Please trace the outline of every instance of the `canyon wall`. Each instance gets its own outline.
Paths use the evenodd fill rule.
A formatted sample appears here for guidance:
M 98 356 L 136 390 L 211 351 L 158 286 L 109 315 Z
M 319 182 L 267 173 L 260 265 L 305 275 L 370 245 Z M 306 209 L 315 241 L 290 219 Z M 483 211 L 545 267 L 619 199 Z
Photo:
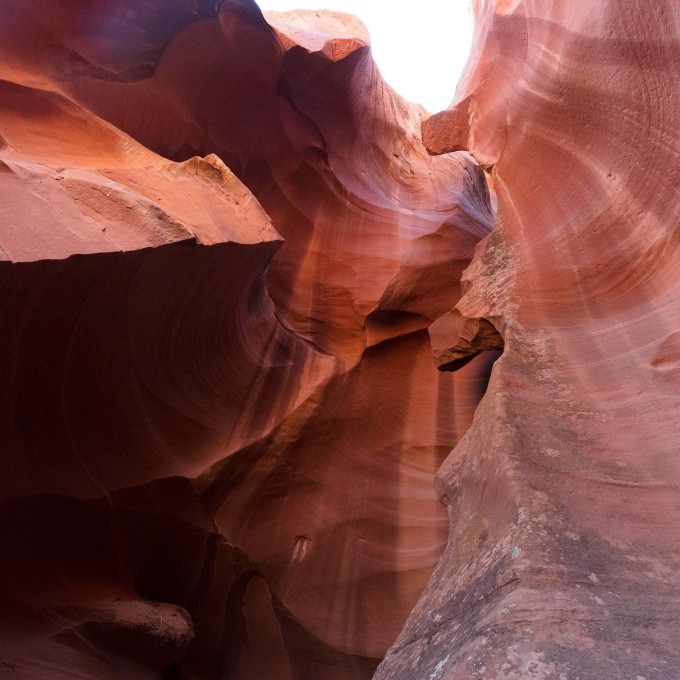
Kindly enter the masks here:
M 400 98 L 379 76 L 365 28 L 352 16 L 320 11 L 263 14 L 251 0 L 5 0 L 0 7 L 0 436 L 0 672 L 19 680 L 90 678 L 118 680 L 453 680 L 592 679 L 671 680 L 680 662 L 680 463 L 675 415 L 679 406 L 680 320 L 675 164 L 680 126 L 680 10 L 671 2 L 475 0 L 476 30 L 472 53 L 451 109 L 434 116 Z
M 490 175 L 498 197 L 498 223 L 482 243 L 463 279 L 464 295 L 452 311 L 430 326 L 433 348 L 440 367 L 451 370 L 484 346 L 505 343 L 473 425 L 437 474 L 437 491 L 449 505 L 451 531 L 447 548 L 425 593 L 375 677 L 381 680 L 503 678 L 667 680 L 678 677 L 680 600 L 680 466 L 677 410 L 680 405 L 680 311 L 677 227 L 680 213 L 676 180 L 680 122 L 679 42 L 680 8 L 673 2 L 479 0 L 475 6 L 477 26 L 473 51 L 452 108 L 427 120 L 423 127 L 424 141 L 434 154 L 467 148 Z
M 468 153 L 431 156 L 421 141 L 422 108 L 405 102 L 383 82 L 372 60 L 366 31 L 355 18 L 318 11 L 263 15 L 251 1 L 8 0 L 0 8 L 0 274 L 1 436 L 3 468 L 0 484 L 0 671 L 15 678 L 368 679 L 405 623 L 444 548 L 448 531 L 446 511 L 432 488 L 434 473 L 466 430 L 487 383 L 490 359 L 481 356 L 456 374 L 436 372 L 426 329 L 460 300 L 460 277 L 494 222 L 493 206 L 483 173 Z

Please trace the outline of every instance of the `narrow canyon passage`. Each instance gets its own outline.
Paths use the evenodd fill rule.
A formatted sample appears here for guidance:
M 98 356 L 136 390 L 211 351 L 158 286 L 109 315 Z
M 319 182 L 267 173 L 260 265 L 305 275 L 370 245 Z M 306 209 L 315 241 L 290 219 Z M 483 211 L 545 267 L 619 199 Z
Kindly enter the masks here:
M 196 3 L 173 0 L 160 9 L 153 3 L 52 3 L 47 27 L 40 3 L 7 2 L 1 10 L 0 130 L 2 135 L 3 253 L 3 431 L 5 471 L 3 482 L 2 636 L 0 659 L 22 677 L 196 678 L 369 680 L 414 608 L 446 544 L 449 519 L 433 487 L 434 474 L 467 429 L 488 381 L 491 357 L 479 357 L 455 374 L 435 370 L 427 328 L 460 299 L 459 281 L 478 243 L 493 228 L 494 210 L 484 175 L 468 153 L 431 156 L 420 139 L 425 110 L 402 99 L 383 82 L 373 61 L 364 27 L 352 17 L 325 12 L 261 13 L 252 2 Z
M 0 7 L 0 422 L 0 673 L 17 680 L 605 680 L 675 680 L 680 662 L 680 539 L 678 211 L 676 176 L 680 122 L 680 9 L 672 2 L 476 0 L 473 51 L 451 108 L 435 116 L 401 98 L 380 78 L 363 24 L 349 15 L 312 11 L 262 13 L 252 0 L 5 0 Z

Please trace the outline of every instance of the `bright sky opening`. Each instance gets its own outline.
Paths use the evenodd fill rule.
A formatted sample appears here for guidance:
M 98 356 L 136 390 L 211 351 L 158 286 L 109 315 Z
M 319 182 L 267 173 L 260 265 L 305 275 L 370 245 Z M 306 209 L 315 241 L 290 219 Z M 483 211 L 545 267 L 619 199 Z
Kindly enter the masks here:
M 285 11 L 293 9 L 327 9 L 354 14 L 366 25 L 371 37 L 373 56 L 385 80 L 401 95 L 410 101 L 419 103 L 432 113 L 445 109 L 452 101 L 457 83 L 470 51 L 472 34 L 472 19 L 469 0 L 394 0 L 387 2 L 383 0 L 256 0 L 263 11 Z

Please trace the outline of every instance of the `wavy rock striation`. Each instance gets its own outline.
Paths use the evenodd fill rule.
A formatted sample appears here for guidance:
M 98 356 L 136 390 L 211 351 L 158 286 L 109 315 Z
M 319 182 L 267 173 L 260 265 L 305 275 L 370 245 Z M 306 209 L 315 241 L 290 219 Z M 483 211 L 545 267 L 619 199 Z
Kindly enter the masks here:
M 680 604 L 680 463 L 675 412 L 679 404 L 678 191 L 674 181 L 680 121 L 678 7 L 672 3 L 485 1 L 476 2 L 477 30 L 475 46 L 454 107 L 424 123 L 426 145 L 436 153 L 465 147 L 491 172 L 498 199 L 498 223 L 465 274 L 465 291 L 454 312 L 432 327 L 433 344 L 443 366 L 474 345 L 475 334 L 485 321 L 503 335 L 504 354 L 494 367 L 488 391 L 468 432 L 437 474 L 437 488 L 449 505 L 451 530 L 448 545 L 421 600 L 375 677 L 381 680 L 500 678 L 626 678 L 665 680 L 677 677 Z
M 482 171 L 467 152 L 433 157 L 420 141 L 425 111 L 400 99 L 382 80 L 372 60 L 365 29 L 351 17 L 323 12 L 262 15 L 252 1 L 6 0 L 0 8 L 0 306 L 2 477 L 0 481 L 0 668 L 18 679 L 113 678 L 363 679 L 371 676 L 422 592 L 446 543 L 447 515 L 431 488 L 434 472 L 467 429 L 487 382 L 489 359 L 481 356 L 456 374 L 439 374 L 432 365 L 427 328 L 459 301 L 461 275 L 494 222 L 492 203 Z

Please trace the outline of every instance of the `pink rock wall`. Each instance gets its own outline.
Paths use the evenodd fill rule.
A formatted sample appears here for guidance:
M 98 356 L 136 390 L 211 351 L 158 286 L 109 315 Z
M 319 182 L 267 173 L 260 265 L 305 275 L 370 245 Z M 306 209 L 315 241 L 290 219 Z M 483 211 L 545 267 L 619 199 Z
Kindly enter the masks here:
M 673 180 L 680 109 L 678 8 L 673 2 L 476 2 L 477 32 L 472 56 L 458 91 L 459 104 L 424 123 L 424 140 L 434 153 L 465 147 L 490 171 L 498 198 L 498 222 L 463 277 L 464 294 L 452 313 L 433 327 L 433 345 L 443 359 L 454 359 L 474 338 L 469 326 L 484 319 L 502 334 L 505 348 L 471 428 L 437 474 L 437 489 L 449 504 L 451 530 L 447 549 L 410 620 L 376 675 L 377 679 L 562 678 L 627 678 L 665 680 L 678 676 L 680 465 L 675 410 L 678 404 L 678 252 L 676 225 L 680 214 Z
M 0 670 L 17 679 L 351 680 L 590 679 L 671 680 L 678 665 L 680 486 L 677 426 L 679 346 L 675 165 L 680 99 L 678 79 L 680 11 L 671 2 L 477 0 L 474 47 L 453 108 L 434 116 L 400 98 L 380 79 L 363 25 L 348 15 L 306 11 L 262 14 L 251 1 L 7 0 L 0 7 L 0 425 Z

